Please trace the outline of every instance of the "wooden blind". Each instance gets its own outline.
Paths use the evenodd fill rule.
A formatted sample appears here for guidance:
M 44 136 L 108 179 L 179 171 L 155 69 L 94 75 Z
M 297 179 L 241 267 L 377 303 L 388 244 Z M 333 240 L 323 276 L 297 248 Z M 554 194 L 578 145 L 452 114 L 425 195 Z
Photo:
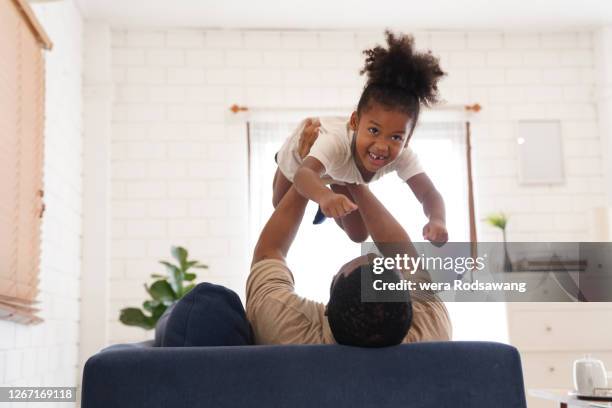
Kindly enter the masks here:
M 42 182 L 44 118 L 44 61 L 41 48 L 50 48 L 51 45 L 28 5 L 21 0 L 0 0 L 0 318 L 28 324 L 41 322 L 34 306 L 38 292 L 38 283 L 40 252 L 40 233 L 41 219 L 44 207 Z

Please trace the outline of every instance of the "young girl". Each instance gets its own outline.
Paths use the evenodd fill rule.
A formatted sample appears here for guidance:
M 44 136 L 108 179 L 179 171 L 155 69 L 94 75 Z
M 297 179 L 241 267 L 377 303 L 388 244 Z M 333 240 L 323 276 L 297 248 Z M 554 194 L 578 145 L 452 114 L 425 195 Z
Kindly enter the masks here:
M 354 242 L 364 242 L 368 234 L 358 209 L 344 183 L 369 183 L 392 171 L 396 171 L 399 177 L 406 182 L 422 205 L 429 222 L 423 227 L 423 238 L 435 243 L 445 243 L 448 238 L 445 222 L 445 212 L 443 199 L 421 167 L 417 157 L 408 144 L 418 119 L 421 104 L 429 106 L 438 101 L 437 81 L 445 74 L 440 68 L 438 59 L 430 53 L 415 52 L 413 37 L 408 35 L 396 35 L 386 30 L 387 49 L 379 46 L 363 51 L 366 56 L 365 66 L 360 73 L 367 73 L 367 82 L 356 109 L 349 117 L 324 117 L 303 121 L 281 148 L 276 157 L 278 168 L 274 178 L 273 193 L 273 203 L 275 207 L 293 183 L 302 196 L 318 203 L 320 207 L 314 222 L 319 223 L 332 216 Z M 308 136 L 314 133 L 316 139 L 308 151 Z

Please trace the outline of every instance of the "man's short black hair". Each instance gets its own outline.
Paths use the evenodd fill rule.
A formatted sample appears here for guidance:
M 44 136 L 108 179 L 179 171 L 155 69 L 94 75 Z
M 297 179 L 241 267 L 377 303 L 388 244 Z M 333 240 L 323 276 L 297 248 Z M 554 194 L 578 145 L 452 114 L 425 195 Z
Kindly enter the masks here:
M 361 296 L 362 274 L 367 274 L 367 278 L 372 276 L 372 264 L 365 264 L 358 267 L 347 276 L 340 275 L 331 290 L 329 302 L 327 306 L 327 316 L 332 333 L 337 343 L 346 345 L 366 347 L 382 347 L 396 345 L 401 343 L 409 330 L 412 320 L 412 307 L 409 295 L 405 291 L 405 301 L 399 302 L 361 302 Z M 400 282 L 400 275 L 394 270 L 385 270 L 382 274 L 376 275 L 376 279 L 380 279 L 384 282 Z

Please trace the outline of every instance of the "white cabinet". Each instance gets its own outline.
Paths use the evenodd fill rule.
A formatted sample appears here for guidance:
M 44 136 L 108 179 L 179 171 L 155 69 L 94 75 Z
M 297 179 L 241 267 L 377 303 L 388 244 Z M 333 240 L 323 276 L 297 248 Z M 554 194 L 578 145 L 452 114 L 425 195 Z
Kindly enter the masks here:
M 535 388 L 573 388 L 573 361 L 587 354 L 602 360 L 608 370 L 612 370 L 612 303 L 509 303 L 507 306 L 510 343 L 519 349 L 521 355 L 525 385 L 526 389 Z M 549 401 L 528 397 L 528 408 L 556 407 L 557 405 Z

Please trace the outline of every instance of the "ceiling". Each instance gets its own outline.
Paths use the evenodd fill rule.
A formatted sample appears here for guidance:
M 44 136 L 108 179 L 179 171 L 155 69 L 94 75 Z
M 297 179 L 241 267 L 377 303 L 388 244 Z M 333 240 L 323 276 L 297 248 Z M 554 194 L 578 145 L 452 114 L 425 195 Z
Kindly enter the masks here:
M 460 29 L 483 30 L 527 30 L 531 31 L 581 29 L 612 24 L 612 0 L 380 0 L 307 0 L 222 0 L 76 0 L 86 18 L 109 21 L 114 27 L 135 26 L 154 27 L 233 28 L 272 29 L 378 29 L 382 28 L 447 30 Z

